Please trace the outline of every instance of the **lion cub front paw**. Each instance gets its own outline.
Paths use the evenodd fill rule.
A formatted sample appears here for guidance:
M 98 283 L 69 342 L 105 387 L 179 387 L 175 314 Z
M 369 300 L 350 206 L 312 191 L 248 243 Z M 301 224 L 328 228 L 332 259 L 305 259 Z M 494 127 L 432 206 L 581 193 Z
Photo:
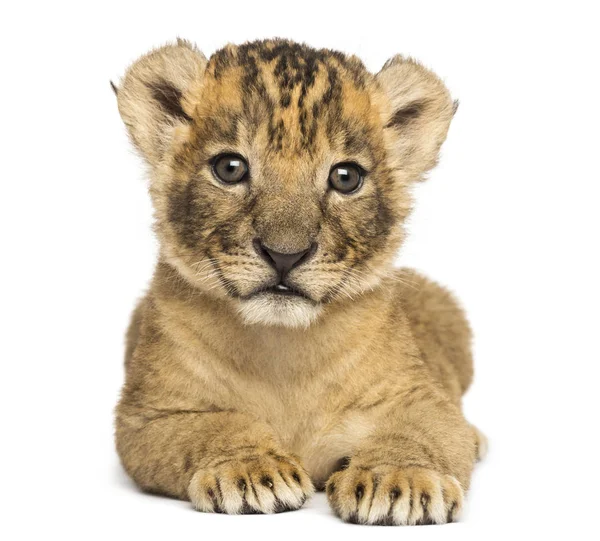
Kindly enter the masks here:
M 463 489 L 454 477 L 423 468 L 404 468 L 389 466 L 378 466 L 371 468 L 355 466 L 351 463 L 347 469 L 334 473 L 327 482 L 326 491 L 331 506 L 338 516 L 348 522 L 364 524 L 398 525 L 415 524 L 439 524 L 454 521 L 458 516 L 463 504 Z
M 197 510 L 205 512 L 221 512 L 229 514 L 272 513 L 298 509 L 314 491 L 310 478 L 298 461 L 291 457 L 270 452 L 264 454 L 232 459 L 223 459 L 206 468 L 196 471 L 191 480 L 188 491 L 191 502 Z

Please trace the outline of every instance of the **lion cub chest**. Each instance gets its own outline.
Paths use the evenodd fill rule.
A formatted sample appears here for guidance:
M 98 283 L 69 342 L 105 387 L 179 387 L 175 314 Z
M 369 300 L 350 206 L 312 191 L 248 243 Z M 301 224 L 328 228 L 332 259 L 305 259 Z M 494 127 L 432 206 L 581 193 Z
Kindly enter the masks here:
M 275 431 L 281 444 L 287 449 L 299 456 L 316 485 L 321 486 L 344 458 L 352 454 L 364 437 L 371 433 L 374 425 L 370 416 L 354 411 L 348 412 L 339 407 L 338 400 L 329 396 L 325 391 L 319 397 L 309 392 L 299 395 L 290 391 L 287 397 L 282 389 L 278 391 L 263 389 L 259 405 L 255 413 L 270 424 Z

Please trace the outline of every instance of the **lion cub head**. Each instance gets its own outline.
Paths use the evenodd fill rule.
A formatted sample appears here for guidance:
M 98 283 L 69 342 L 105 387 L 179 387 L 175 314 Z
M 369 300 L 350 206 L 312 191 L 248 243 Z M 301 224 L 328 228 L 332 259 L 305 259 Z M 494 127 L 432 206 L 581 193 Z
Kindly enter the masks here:
M 417 63 L 399 56 L 390 59 L 376 76 L 368 72 L 360 60 L 335 51 L 315 49 L 280 39 L 224 47 L 208 60 L 192 45 L 183 41 L 157 49 L 132 64 L 117 91 L 119 109 L 132 140 L 151 168 L 151 193 L 156 212 L 156 229 L 161 245 L 161 257 L 195 287 L 234 304 L 246 323 L 307 327 L 328 304 L 351 298 L 377 286 L 389 271 L 403 236 L 403 223 L 410 209 L 409 185 L 434 165 L 453 114 L 453 103 L 441 80 Z

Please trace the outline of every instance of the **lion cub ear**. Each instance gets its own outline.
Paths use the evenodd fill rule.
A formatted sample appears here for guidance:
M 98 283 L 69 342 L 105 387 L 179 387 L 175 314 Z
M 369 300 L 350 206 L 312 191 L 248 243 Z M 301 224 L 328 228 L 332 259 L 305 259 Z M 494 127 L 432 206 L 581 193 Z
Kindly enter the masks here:
M 376 78 L 387 97 L 389 104 L 383 111 L 385 128 L 392 135 L 389 139 L 391 146 L 390 153 L 398 168 L 404 171 L 413 179 L 422 179 L 424 173 L 435 166 L 440 148 L 446 137 L 447 132 L 458 103 L 453 103 L 448 90 L 438 77 L 415 61 L 398 55 L 388 60 Z
M 189 101 L 188 92 L 195 84 L 201 81 L 207 62 L 206 57 L 189 42 L 178 39 L 176 43 L 164 46 L 154 50 L 140 58 L 129 67 L 119 86 L 113 88 L 117 96 L 119 111 L 134 144 L 150 165 L 157 166 L 171 142 L 175 129 L 190 122 L 193 106 Z

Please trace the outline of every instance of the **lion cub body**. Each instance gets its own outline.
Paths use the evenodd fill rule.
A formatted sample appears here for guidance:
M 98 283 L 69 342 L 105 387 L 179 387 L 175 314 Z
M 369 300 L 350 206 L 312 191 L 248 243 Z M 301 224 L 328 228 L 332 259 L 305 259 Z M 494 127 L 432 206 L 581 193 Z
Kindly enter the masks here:
M 182 284 L 174 291 L 168 269 L 159 268 L 152 290 L 140 305 L 139 316 L 131 323 L 140 330 L 130 334 L 129 350 L 146 353 L 126 360 L 130 376 L 124 392 L 132 403 L 138 395 L 142 409 L 149 395 L 156 411 L 206 411 L 233 412 L 241 410 L 269 424 L 284 447 L 299 457 L 316 486 L 321 488 L 341 460 L 351 456 L 364 438 L 382 424 L 397 401 L 406 397 L 426 402 L 435 408 L 435 400 L 458 404 L 471 379 L 470 332 L 459 308 L 445 290 L 413 273 L 398 270 L 397 281 L 391 278 L 378 291 L 338 306 L 319 322 L 301 332 L 277 327 L 263 329 L 240 324 L 224 306 L 205 297 L 196 297 Z M 423 350 L 438 349 L 423 359 L 415 336 L 421 340 Z M 468 482 L 469 460 L 463 466 L 462 482 Z M 162 276 L 169 285 L 160 286 Z M 464 437 L 471 441 L 471 434 L 465 432 Z M 143 463 L 144 456 L 133 458 Z M 219 450 L 211 459 L 220 458 Z
M 463 418 L 459 401 L 472 379 L 469 326 L 453 298 L 443 289 L 410 270 L 392 270 L 392 261 L 403 237 L 402 224 L 410 208 L 409 184 L 433 166 L 453 113 L 452 101 L 438 79 L 414 62 L 395 58 L 374 78 L 356 59 L 279 40 L 225 48 L 208 61 L 185 41 L 155 51 L 132 66 L 118 92 L 119 107 L 135 144 L 150 164 L 161 256 L 149 291 L 136 310 L 128 334 L 125 387 L 117 411 L 117 448 L 125 469 L 143 489 L 191 500 L 198 510 L 237 513 L 297 509 L 314 490 L 326 488 L 333 510 L 345 520 L 376 524 L 441 523 L 457 517 L 482 438 Z M 315 256 L 290 274 L 302 296 L 266 293 L 262 285 L 272 280 L 271 271 L 251 248 L 257 239 L 287 254 L 314 243 Z M 225 186 L 216 181 L 210 170 L 211 156 L 226 151 L 244 156 L 253 172 L 248 182 Z M 360 162 L 365 171 L 364 186 L 354 195 L 332 193 L 322 179 L 336 162 Z

